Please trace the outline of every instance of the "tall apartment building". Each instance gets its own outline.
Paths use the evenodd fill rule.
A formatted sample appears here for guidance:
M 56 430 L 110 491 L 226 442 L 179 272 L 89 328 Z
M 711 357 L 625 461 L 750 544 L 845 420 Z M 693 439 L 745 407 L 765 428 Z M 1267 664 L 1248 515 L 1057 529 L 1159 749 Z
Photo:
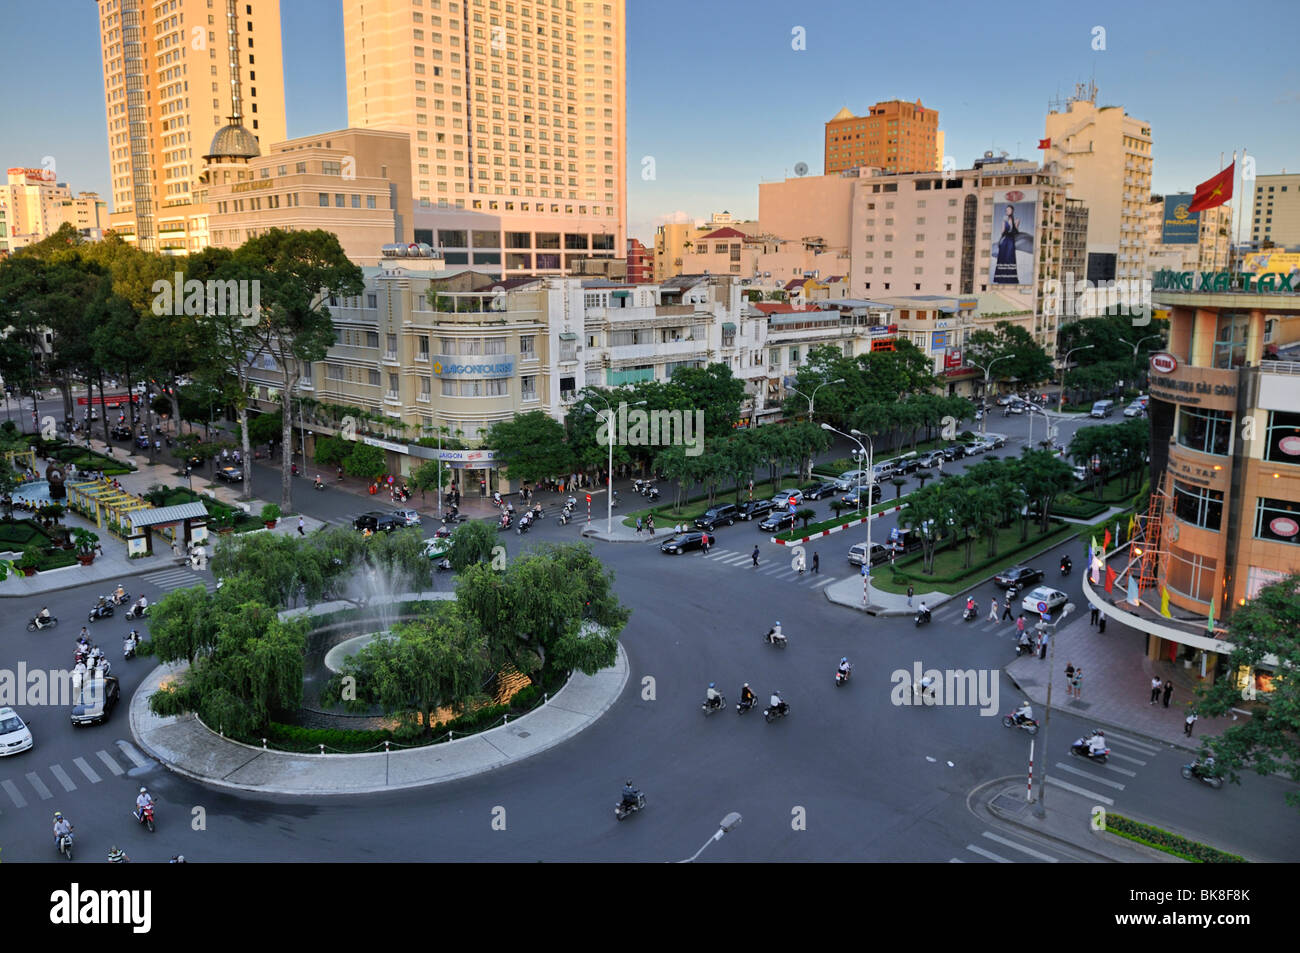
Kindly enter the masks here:
M 627 238 L 627 280 L 631 283 L 647 283 L 654 281 L 654 258 L 652 249 L 647 249 L 640 240 L 633 238 Z
M 149 250 L 185 255 L 208 246 L 207 207 L 197 196 L 202 190 L 203 159 L 237 107 L 231 104 L 235 62 L 242 72 L 244 126 L 261 144 L 286 140 L 279 0 L 97 0 L 103 69 L 112 195 L 111 227 L 126 240 Z
M 106 204 L 95 192 L 81 192 L 74 196 L 66 183 L 57 182 L 54 171 L 40 168 L 8 168 L 6 184 L 0 186 L 0 201 L 8 210 L 8 249 L 13 250 L 38 242 L 57 231 L 65 223 L 72 225 L 83 237 L 98 240 L 107 224 Z
M 892 172 L 925 172 L 938 170 L 942 163 L 942 149 L 938 141 L 938 111 L 923 107 L 919 99 L 914 103 L 897 100 L 876 103 L 870 107 L 867 115 L 859 117 L 844 108 L 825 124 L 824 174 L 864 166 L 876 167 Z
M 1184 271 L 1194 270 L 1217 271 L 1227 270 L 1231 249 L 1232 203 L 1194 213 L 1186 212 L 1193 195 L 1172 196 L 1152 195 L 1147 203 L 1145 218 L 1145 269 L 1148 277 L 1161 270 Z M 1185 236 L 1165 232 L 1167 223 L 1176 231 L 1195 214 L 1195 232 L 1188 228 Z M 1165 237 L 1183 237 L 1183 241 L 1165 243 Z
M 1261 175 L 1254 180 L 1253 205 L 1250 239 L 1251 244 L 1256 248 L 1261 248 L 1266 241 L 1278 247 L 1300 246 L 1300 174 L 1283 174 Z
M 570 258 L 617 257 L 624 249 L 626 226 L 626 83 L 624 0 L 343 0 L 349 126 L 401 131 L 410 134 L 416 240 L 443 247 L 447 263 L 496 266 L 505 276 L 567 272 Z
M 1054 105 L 1046 116 L 1044 137 L 1050 140 L 1043 157 L 1044 166 L 1060 175 L 1068 196 L 1082 199 L 1088 209 L 1087 278 L 1093 282 L 1142 278 L 1146 225 L 1146 208 L 1150 193 L 1152 162 L 1152 137 L 1149 123 L 1128 115 L 1121 106 L 1096 106 L 1096 86 L 1079 86 L 1066 103 Z
M 692 251 L 701 237 L 720 229 L 729 228 L 751 236 L 760 234 L 759 222 L 750 220 L 738 220 L 727 211 L 712 214 L 708 222 L 698 226 L 690 223 L 667 223 L 657 226 L 654 245 L 654 275 L 658 281 L 688 273 L 683 267 L 684 255 Z

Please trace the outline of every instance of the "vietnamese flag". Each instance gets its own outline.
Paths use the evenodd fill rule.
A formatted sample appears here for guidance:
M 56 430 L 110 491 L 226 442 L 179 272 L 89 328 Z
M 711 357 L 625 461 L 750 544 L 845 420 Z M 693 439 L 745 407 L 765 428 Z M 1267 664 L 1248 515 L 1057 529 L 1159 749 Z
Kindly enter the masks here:
M 1224 170 L 1197 186 L 1193 199 L 1188 208 L 1189 213 L 1194 213 L 1223 205 L 1232 198 L 1235 172 L 1235 161 Z
M 1047 149 L 1051 147 L 1051 142 L 1050 138 L 1040 139 L 1038 144 L 1037 149 L 1042 150 Z
M 1104 534 L 1102 549 L 1104 553 L 1109 548 L 1112 537 L 1110 530 L 1108 528 Z
M 1106 579 L 1104 588 L 1107 593 L 1111 593 L 1113 590 L 1113 586 L 1118 574 L 1114 569 L 1107 565 L 1106 570 Z

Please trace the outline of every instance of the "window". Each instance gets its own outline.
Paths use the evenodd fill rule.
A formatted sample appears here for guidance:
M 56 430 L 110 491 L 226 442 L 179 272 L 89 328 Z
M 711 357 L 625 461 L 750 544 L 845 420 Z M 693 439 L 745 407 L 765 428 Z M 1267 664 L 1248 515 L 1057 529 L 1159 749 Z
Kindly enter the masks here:
M 416 359 L 422 361 L 428 361 L 430 356 L 429 345 L 429 337 L 426 335 L 421 335 L 417 337 L 417 355 Z
M 1265 540 L 1300 545 L 1300 502 L 1276 499 L 1258 498 L 1256 506 L 1255 538 Z
M 379 386 L 381 383 L 381 377 L 380 372 L 376 369 L 368 369 L 368 381 L 371 386 Z
M 376 197 L 373 195 L 368 195 L 366 198 L 366 208 L 373 210 L 377 208 L 376 201 Z
M 530 360 L 538 358 L 535 351 L 535 335 L 520 335 L 520 358 L 523 360 Z
M 1224 493 L 1184 483 L 1174 480 L 1174 515 L 1181 521 L 1216 532 L 1220 530 Z
M 341 208 L 346 207 L 346 198 L 345 194 L 335 193 L 335 207 Z
M 431 397 L 431 378 L 427 377 L 420 377 L 420 388 L 418 400 L 425 402 L 429 401 Z
M 439 244 L 445 247 L 467 247 L 467 232 L 464 230 L 444 230 L 440 229 L 438 232 L 438 238 Z
M 385 357 L 391 360 L 397 358 L 397 335 L 391 334 L 386 334 L 385 343 Z
M 388 373 L 388 396 L 395 399 L 399 393 L 399 375 L 395 373 Z
M 1231 452 L 1232 426 L 1232 412 L 1183 407 L 1179 411 L 1179 428 L 1177 438 L 1179 444 L 1190 449 L 1203 453 L 1225 456 Z M 1300 415 L 1293 415 L 1299 419 Z
M 532 401 L 537 400 L 536 385 L 536 376 L 530 375 L 520 377 L 521 393 L 521 400 L 526 401 Z
M 373 293 L 367 293 L 366 298 L 366 305 L 367 309 L 377 309 L 377 295 Z
M 1240 314 L 1219 314 L 1214 346 L 1213 367 L 1223 369 L 1237 368 L 1244 365 L 1248 324 L 1248 316 Z
M 506 355 L 506 338 L 502 337 L 484 338 L 484 355 L 489 356 Z
M 1268 461 L 1296 465 L 1300 465 L 1300 413 L 1275 411 L 1269 414 L 1267 426 L 1264 459 Z
M 1201 602 L 1209 602 L 1214 599 L 1217 559 L 1171 547 L 1166 578 L 1166 584 L 1169 589 Z
M 345 381 L 347 377 L 344 367 L 340 365 L 330 363 L 326 365 L 326 376 L 328 380 Z
M 318 201 L 320 207 L 329 207 L 329 197 L 328 193 L 318 193 Z
M 365 334 L 365 346 L 371 348 L 378 348 L 379 345 L 378 332 L 368 331 Z

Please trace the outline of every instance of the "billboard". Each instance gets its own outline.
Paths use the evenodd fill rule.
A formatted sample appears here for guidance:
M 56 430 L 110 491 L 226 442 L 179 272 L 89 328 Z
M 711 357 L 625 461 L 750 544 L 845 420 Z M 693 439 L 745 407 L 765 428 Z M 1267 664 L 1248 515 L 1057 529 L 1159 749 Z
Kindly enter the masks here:
M 1270 251 L 1252 253 L 1245 255 L 1239 270 L 1261 276 L 1269 274 L 1286 275 L 1295 275 L 1300 272 L 1300 252 Z
M 1199 221 L 1200 213 L 1189 213 L 1188 208 L 1193 197 L 1191 194 L 1165 195 L 1162 223 L 1161 244 L 1196 244 L 1199 238 Z
M 947 349 L 949 345 L 949 331 L 935 331 L 931 333 L 931 342 L 930 351 L 942 351 Z
M 995 285 L 1032 285 L 1034 269 L 1035 237 L 1037 230 L 1037 190 L 998 190 L 993 193 L 994 228 L 990 251 L 989 272 L 989 283 Z

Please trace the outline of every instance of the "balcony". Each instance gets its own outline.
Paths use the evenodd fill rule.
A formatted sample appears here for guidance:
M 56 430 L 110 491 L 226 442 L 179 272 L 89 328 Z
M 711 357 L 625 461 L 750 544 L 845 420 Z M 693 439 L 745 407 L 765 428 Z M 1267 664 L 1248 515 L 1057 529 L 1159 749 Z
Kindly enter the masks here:
M 385 351 L 382 358 L 384 363 L 397 364 L 398 362 L 398 356 L 396 351 Z
M 394 391 L 386 391 L 384 398 L 384 402 L 387 404 L 391 404 L 396 405 L 400 404 L 400 396 L 398 392 Z

